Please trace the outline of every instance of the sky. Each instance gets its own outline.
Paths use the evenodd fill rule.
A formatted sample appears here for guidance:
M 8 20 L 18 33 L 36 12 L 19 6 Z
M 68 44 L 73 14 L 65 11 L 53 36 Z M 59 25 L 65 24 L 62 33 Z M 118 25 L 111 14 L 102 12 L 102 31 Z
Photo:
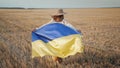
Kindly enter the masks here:
M 0 7 L 16 7 L 31 8 L 98 8 L 101 7 L 99 8 L 104 7 L 120 7 L 120 0 L 0 0 Z

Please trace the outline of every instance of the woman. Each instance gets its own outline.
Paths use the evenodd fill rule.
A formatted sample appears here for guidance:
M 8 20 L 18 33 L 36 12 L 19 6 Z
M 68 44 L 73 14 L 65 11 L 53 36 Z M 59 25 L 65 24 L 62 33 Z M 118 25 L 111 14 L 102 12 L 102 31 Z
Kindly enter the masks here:
M 76 30 L 70 23 L 67 23 L 67 21 L 64 19 L 64 14 L 67 14 L 63 11 L 63 9 L 59 9 L 59 10 L 57 10 L 57 12 L 55 14 L 53 14 L 51 16 L 52 17 L 51 21 L 48 23 L 47 24 L 44 24 L 46 25 L 51 23 L 60 23 L 63 24 L 74 29 L 73 30 Z M 58 57 L 58 56 L 54 56 L 54 57 L 52 57 L 54 61 L 58 62 L 58 63 L 61 63 L 62 62 L 62 58 Z M 41 26 L 40 28 L 43 27 Z M 43 25 L 44 26 L 44 25 Z
M 57 12 L 57 13 L 51 15 L 52 19 L 51 20 L 49 23 L 57 23 L 55 22 L 60 23 L 61 23 L 65 25 L 74 29 L 75 29 L 70 23 L 66 23 L 68 22 L 64 19 L 64 14 L 67 14 L 62 10 L 64 9 L 59 9 Z M 62 58 L 58 57 L 53 57 L 53 60 L 59 63 L 63 62 L 62 61 Z

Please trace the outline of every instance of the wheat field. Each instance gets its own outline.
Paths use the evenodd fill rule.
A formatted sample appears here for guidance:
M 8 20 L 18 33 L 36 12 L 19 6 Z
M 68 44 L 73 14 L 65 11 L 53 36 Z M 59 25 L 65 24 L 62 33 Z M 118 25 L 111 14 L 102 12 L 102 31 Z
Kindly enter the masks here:
M 66 20 L 79 30 L 81 30 L 81 31 L 83 35 L 83 45 L 85 46 L 85 50 L 83 54 L 77 54 L 73 56 L 70 56 L 66 58 L 64 58 L 62 63 L 60 64 L 57 63 L 52 60 L 51 56 L 39 57 L 31 58 L 31 31 L 37 27 L 38 27 L 50 21 L 51 18 L 50 15 L 52 12 L 53 14 L 55 9 L 0 9 L 0 68 L 120 68 L 120 8 L 97 8 L 95 9 L 64 9 L 65 13 L 66 11 L 67 13 L 65 16 Z

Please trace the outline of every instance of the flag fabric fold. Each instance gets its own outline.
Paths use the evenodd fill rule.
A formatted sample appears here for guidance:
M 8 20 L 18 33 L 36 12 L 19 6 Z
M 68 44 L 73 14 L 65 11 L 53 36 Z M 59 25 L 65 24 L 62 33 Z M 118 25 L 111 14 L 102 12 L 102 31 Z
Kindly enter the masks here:
M 65 26 L 64 24 L 58 23 L 52 23 L 45 25 L 38 29 L 32 32 L 32 57 L 36 57 L 40 56 L 42 57 L 47 55 L 60 57 L 63 58 L 67 57 L 71 55 L 74 55 L 79 52 L 80 53 L 82 53 L 84 49 L 84 46 L 82 44 L 82 40 L 81 38 L 82 36 L 80 32 L 76 30 L 71 28 L 72 27 Z

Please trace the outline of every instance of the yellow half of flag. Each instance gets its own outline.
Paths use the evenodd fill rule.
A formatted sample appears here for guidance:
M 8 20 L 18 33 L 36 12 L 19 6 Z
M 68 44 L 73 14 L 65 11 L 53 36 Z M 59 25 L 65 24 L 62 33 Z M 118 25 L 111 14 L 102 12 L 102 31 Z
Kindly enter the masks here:
M 32 57 L 36 57 L 41 56 L 42 57 L 46 55 L 55 56 L 63 58 L 67 57 L 71 55 L 75 55 L 77 53 L 82 53 L 84 50 L 84 46 L 82 44 L 81 35 L 79 34 L 72 34 L 74 35 L 70 35 L 58 38 L 55 39 L 46 43 L 41 40 L 37 40 L 33 42 L 32 43 Z

